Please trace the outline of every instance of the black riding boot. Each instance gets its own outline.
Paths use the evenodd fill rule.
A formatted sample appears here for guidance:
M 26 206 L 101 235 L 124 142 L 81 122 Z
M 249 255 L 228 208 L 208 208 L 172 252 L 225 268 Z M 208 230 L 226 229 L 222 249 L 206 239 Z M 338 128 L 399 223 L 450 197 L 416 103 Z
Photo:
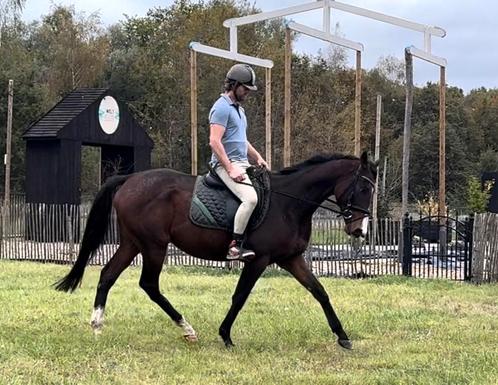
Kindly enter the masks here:
M 227 258 L 229 260 L 235 260 L 248 261 L 252 259 L 255 255 L 254 251 L 243 248 L 244 235 L 233 233 L 233 239 L 229 247 Z

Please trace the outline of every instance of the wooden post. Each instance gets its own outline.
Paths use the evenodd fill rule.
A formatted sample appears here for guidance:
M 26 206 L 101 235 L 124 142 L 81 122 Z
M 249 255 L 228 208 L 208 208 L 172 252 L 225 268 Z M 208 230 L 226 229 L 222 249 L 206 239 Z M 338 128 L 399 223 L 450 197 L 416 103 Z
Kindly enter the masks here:
M 445 204 L 445 159 L 446 154 L 445 147 L 445 125 L 445 88 L 445 67 L 440 66 L 440 88 L 439 92 L 440 96 L 439 101 L 439 211 L 438 215 L 446 215 Z
M 265 128 L 266 132 L 265 135 L 266 141 L 265 139 L 266 161 L 270 170 L 272 166 L 272 133 L 271 110 L 271 68 L 266 68 L 265 71 L 266 76 L 265 99 Z
M 381 118 L 382 96 L 379 94 L 377 94 L 376 107 L 376 123 L 375 146 L 375 152 L 374 159 L 377 163 L 379 161 L 380 153 L 380 140 Z M 374 194 L 373 199 L 373 207 L 372 211 L 373 215 L 373 227 L 373 245 L 376 245 L 377 241 L 376 239 L 377 233 L 377 225 L 378 217 L 377 219 L 378 203 L 378 197 L 379 173 L 377 173 L 375 184 Z
M 405 112 L 404 121 L 403 151 L 402 170 L 402 211 L 401 215 L 404 215 L 407 211 L 408 206 L 409 170 L 410 147 L 411 131 L 411 119 L 413 99 L 413 61 L 412 56 L 406 48 L 405 51 L 406 86 Z
M 290 166 L 291 152 L 290 142 L 291 122 L 291 64 L 292 56 L 291 37 L 291 33 L 289 28 L 286 29 L 285 44 L 285 48 L 284 79 L 284 155 L 284 167 Z
M 355 132 L 354 153 L 356 156 L 360 156 L 361 146 L 361 92 L 361 86 L 362 82 L 361 75 L 361 51 L 356 51 L 356 76 L 355 85 L 356 83 L 355 92 Z
M 6 209 L 10 204 L 10 185 L 11 163 L 11 155 L 12 133 L 13 107 L 13 80 L 11 79 L 8 84 L 8 97 L 7 120 L 6 147 L 5 162 L 5 191 L 4 202 Z
M 440 69 L 440 76 L 439 118 L 439 194 L 438 215 L 440 216 L 439 239 L 439 248 L 441 255 L 446 255 L 447 245 L 447 228 L 445 224 L 446 220 L 445 216 L 447 215 L 445 201 L 445 158 L 446 154 L 445 147 L 445 89 L 445 67 L 441 66 Z
M 387 165 L 387 156 L 385 156 L 384 159 L 384 164 L 382 178 L 382 188 L 381 193 L 383 197 L 385 196 L 386 186 Z
M 197 154 L 197 128 L 198 124 L 197 107 L 197 66 L 196 53 L 192 48 L 190 51 L 190 67 L 191 89 L 191 175 L 197 175 L 198 166 L 197 165 L 198 161 Z

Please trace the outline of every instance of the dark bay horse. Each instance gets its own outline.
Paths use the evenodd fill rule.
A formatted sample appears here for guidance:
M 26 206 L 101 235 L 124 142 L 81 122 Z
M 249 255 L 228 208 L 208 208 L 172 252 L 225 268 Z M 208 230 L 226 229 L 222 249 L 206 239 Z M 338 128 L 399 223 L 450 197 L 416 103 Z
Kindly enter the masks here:
M 193 224 L 189 218 L 189 212 L 195 177 L 167 169 L 156 169 L 129 175 L 110 178 L 103 186 L 94 200 L 87 222 L 78 257 L 70 272 L 55 285 L 58 290 L 74 291 L 81 282 L 87 263 L 104 239 L 113 205 L 116 211 L 120 234 L 120 244 L 116 252 L 102 270 L 97 290 L 91 324 L 95 332 L 99 332 L 103 325 L 104 309 L 109 291 L 122 272 L 127 268 L 138 253 L 143 255 L 143 266 L 139 284 L 153 301 L 159 305 L 183 331 L 185 338 L 192 341 L 197 339 L 194 329 L 161 293 L 159 287 L 159 278 L 169 242 L 194 257 L 213 260 L 225 260 L 232 235 L 225 231 L 202 228 Z M 338 337 L 338 343 L 345 348 L 352 348 L 351 343 L 330 303 L 327 293 L 306 264 L 303 254 L 309 243 L 312 227 L 312 216 L 320 204 L 330 196 L 334 194 L 346 222 L 345 232 L 356 237 L 364 236 L 366 232 L 365 223 L 373 192 L 374 181 L 376 177 L 376 165 L 368 160 L 364 152 L 360 158 L 340 155 L 316 156 L 296 165 L 271 174 L 271 202 L 267 215 L 261 225 L 247 235 L 247 246 L 256 252 L 256 259 L 245 264 L 232 298 L 232 304 L 219 329 L 219 334 L 228 348 L 233 345 L 230 335 L 233 324 L 256 282 L 268 265 L 275 263 L 295 277 L 318 301 L 322 307 L 331 329 Z

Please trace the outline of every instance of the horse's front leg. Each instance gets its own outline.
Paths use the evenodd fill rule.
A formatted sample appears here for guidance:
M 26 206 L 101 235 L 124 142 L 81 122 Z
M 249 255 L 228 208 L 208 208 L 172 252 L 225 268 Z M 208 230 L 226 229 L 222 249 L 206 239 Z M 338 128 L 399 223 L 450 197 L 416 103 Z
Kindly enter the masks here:
M 339 319 L 336 314 L 330 302 L 328 295 L 323 287 L 316 277 L 313 274 L 306 263 L 303 256 L 301 255 L 279 263 L 277 264 L 290 273 L 316 298 L 322 307 L 332 331 L 338 336 L 338 341 L 339 345 L 347 349 L 352 349 L 352 344 L 344 330 Z
M 269 257 L 262 257 L 256 256 L 256 258 L 251 262 L 246 263 L 243 269 L 232 298 L 232 303 L 228 312 L 219 329 L 219 333 L 224 342 L 226 347 L 232 347 L 233 343 L 230 336 L 232 326 L 239 312 L 242 308 L 256 282 L 269 264 Z

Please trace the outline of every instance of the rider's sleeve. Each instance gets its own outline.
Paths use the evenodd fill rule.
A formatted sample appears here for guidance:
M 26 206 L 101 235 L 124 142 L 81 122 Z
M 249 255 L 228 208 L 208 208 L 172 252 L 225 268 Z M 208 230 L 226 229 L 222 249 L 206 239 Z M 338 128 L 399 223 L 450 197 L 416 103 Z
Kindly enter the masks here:
M 219 106 L 214 106 L 210 112 L 209 117 L 209 123 L 212 124 L 217 124 L 227 128 L 229 116 L 229 109 L 225 108 L 223 106 L 217 105 Z

